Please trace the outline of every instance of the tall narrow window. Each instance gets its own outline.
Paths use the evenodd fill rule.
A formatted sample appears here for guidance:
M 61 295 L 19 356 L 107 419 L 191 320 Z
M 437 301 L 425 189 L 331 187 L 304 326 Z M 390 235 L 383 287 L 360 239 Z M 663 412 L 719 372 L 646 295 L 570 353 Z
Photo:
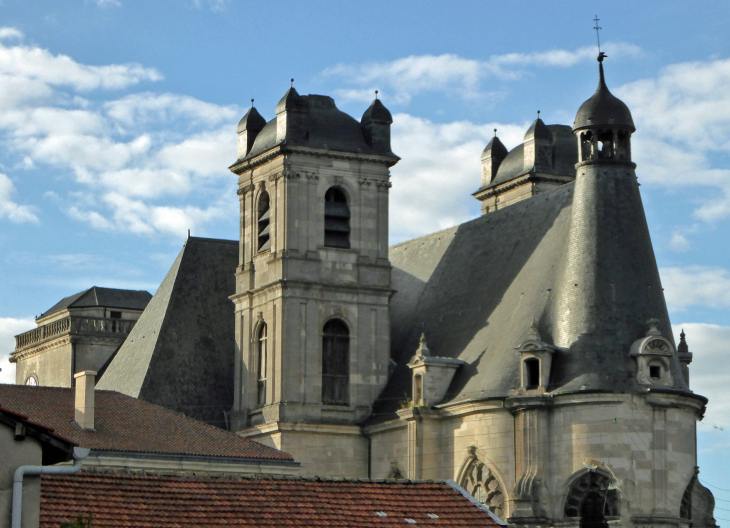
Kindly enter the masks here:
M 257 346 L 258 390 L 257 402 L 259 406 L 263 406 L 266 402 L 266 391 L 267 369 L 267 328 L 266 324 L 262 324 L 258 333 L 256 345 Z
M 423 377 L 420 373 L 414 377 L 414 380 L 413 403 L 416 405 L 423 405 Z
M 325 193 L 325 246 L 339 248 L 350 248 L 350 212 L 344 192 L 340 189 L 336 187 L 332 187 Z
M 349 330 L 345 323 L 337 318 L 327 322 L 323 329 L 322 368 L 322 403 L 332 405 L 349 405 Z
M 265 191 L 260 194 L 258 205 L 258 252 L 270 249 L 270 203 L 269 194 Z
M 525 389 L 537 389 L 540 383 L 539 376 L 540 367 L 538 358 L 529 358 L 524 361 L 525 375 Z

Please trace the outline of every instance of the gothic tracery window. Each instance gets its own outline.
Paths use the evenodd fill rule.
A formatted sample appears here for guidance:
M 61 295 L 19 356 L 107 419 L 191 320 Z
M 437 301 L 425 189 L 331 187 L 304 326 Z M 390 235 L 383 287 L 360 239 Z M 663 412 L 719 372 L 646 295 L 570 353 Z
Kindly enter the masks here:
M 332 187 L 325 193 L 325 236 L 324 245 L 328 247 L 341 248 L 350 248 L 350 211 L 345 194 L 339 187 Z
M 349 330 L 346 324 L 340 319 L 332 319 L 325 324 L 323 328 L 322 353 L 322 403 L 326 405 L 349 405 Z
M 610 478 L 602 473 L 593 471 L 586 473 L 573 483 L 567 497 L 564 509 L 565 517 L 588 517 L 592 518 L 615 516 L 619 516 L 619 498 L 617 490 L 612 488 Z
M 504 512 L 504 502 L 505 498 L 500 483 L 490 469 L 482 462 L 476 458 L 472 458 L 465 469 L 460 485 L 498 517 L 503 518 Z

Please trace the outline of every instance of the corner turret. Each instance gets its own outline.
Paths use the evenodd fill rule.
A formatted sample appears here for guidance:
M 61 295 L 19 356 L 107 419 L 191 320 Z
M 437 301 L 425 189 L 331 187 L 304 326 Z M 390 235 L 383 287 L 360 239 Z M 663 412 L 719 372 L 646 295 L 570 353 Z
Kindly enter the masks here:
M 390 113 L 380 100 L 376 98 L 364 113 L 361 119 L 361 124 L 366 142 L 378 153 L 392 154 L 391 149 L 391 143 L 390 126 L 394 122 Z
M 237 127 L 238 141 L 238 159 L 243 159 L 250 151 L 259 132 L 263 129 L 266 124 L 266 120 L 261 116 L 253 105 L 253 98 L 252 101 L 252 106 L 240 121 Z
M 482 174 L 481 187 L 485 187 L 490 184 L 496 175 L 500 165 L 507 156 L 508 152 L 506 148 L 496 134 L 498 130 L 494 129 L 495 135 L 482 152 L 481 158 L 482 168 Z

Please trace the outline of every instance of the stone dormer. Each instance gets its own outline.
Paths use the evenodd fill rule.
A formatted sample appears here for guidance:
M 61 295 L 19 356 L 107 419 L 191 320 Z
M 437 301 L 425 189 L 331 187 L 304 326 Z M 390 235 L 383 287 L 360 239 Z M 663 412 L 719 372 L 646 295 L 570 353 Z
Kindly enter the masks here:
M 425 335 L 421 335 L 418 349 L 408 364 L 412 372 L 412 400 L 414 406 L 432 406 L 437 404 L 444 398 L 456 371 L 464 362 L 463 360 L 441 357 L 432 357 L 427 345 Z
M 536 327 L 535 321 L 533 320 L 527 339 L 516 349 L 520 355 L 520 387 L 514 391 L 515 395 L 527 395 L 542 394 L 548 391 L 553 354 L 556 348 L 543 341 Z
M 637 360 L 637 373 L 636 378 L 639 383 L 643 385 L 665 387 L 672 387 L 674 383 L 670 363 L 675 354 L 674 346 L 671 340 L 663 336 L 658 327 L 659 319 L 651 319 L 646 323 L 649 327 L 646 336 L 632 343 L 630 354 Z

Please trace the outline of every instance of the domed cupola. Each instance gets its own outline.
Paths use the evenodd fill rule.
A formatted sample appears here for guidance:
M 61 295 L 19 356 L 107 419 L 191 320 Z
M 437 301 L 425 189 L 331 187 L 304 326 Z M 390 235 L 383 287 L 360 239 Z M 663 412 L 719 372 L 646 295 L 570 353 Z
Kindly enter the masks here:
M 606 85 L 602 61 L 606 54 L 600 53 L 598 57 L 599 67 L 599 84 L 595 93 L 579 107 L 572 130 L 579 140 L 580 152 L 579 162 L 588 162 L 610 160 L 621 162 L 631 162 L 630 143 L 630 135 L 636 131 L 631 114 L 626 104 L 611 93 Z

